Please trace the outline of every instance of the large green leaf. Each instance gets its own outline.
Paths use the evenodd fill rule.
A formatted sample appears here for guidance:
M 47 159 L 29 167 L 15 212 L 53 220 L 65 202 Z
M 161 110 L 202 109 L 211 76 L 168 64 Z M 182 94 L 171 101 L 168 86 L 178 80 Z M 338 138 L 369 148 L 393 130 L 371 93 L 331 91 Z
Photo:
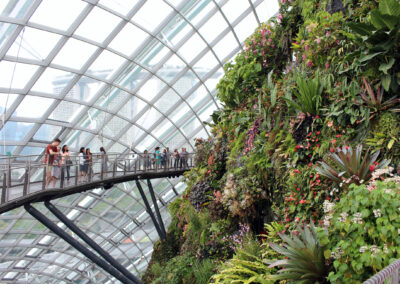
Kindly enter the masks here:
M 385 91 L 389 91 L 391 81 L 391 77 L 388 73 L 387 75 L 384 75 L 381 80 L 382 80 L 382 86 L 384 87 Z
M 379 70 L 385 73 L 386 75 L 387 73 L 387 71 L 392 68 L 393 64 L 394 64 L 395 60 L 392 56 L 387 63 L 381 63 L 379 67 Z
M 348 26 L 355 32 L 363 36 L 368 36 L 375 30 L 374 26 L 371 25 L 366 23 L 356 23 L 353 22 L 348 24 Z
M 360 62 L 362 63 L 366 61 L 368 61 L 380 54 L 384 53 L 382 52 L 378 52 L 374 53 L 365 55 L 360 58 Z
M 386 28 L 386 25 L 384 21 L 383 22 L 383 18 L 384 16 L 377 10 L 372 10 L 370 14 L 371 17 L 370 18 L 371 22 L 374 26 L 377 29 L 381 29 Z
M 399 17 L 400 15 L 400 2 L 397 0 L 381 0 L 379 3 L 379 11 L 383 14 L 385 14 Z

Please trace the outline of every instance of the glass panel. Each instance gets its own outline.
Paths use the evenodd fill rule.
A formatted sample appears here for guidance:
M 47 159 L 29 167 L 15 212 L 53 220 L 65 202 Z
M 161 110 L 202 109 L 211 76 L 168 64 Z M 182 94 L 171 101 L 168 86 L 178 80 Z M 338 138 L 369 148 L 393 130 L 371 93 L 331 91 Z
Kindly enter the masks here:
M 206 100 L 210 100 L 211 99 L 210 95 L 207 91 L 205 87 L 202 84 L 197 90 L 190 95 L 186 100 L 192 108 L 195 108 Z
M 18 0 L 20 1 L 14 0 L 4 0 L 0 2 L 0 15 L 5 17 L 18 18 L 20 19 L 24 17 L 34 1 L 35 0 Z
M 80 127 L 89 129 L 94 131 L 100 129 L 109 119 L 111 115 L 108 113 L 102 111 L 95 108 L 90 108 L 85 114 L 78 124 Z
M 129 66 L 125 70 L 119 77 L 116 81 L 116 83 L 130 90 L 133 90 L 136 86 L 139 83 L 146 77 L 150 74 L 150 73 L 133 63 Z
M 171 132 L 173 128 L 173 126 L 171 122 L 167 120 L 163 120 L 152 132 L 152 133 L 154 136 L 159 138 L 159 139 L 163 138 L 164 135 Z
M 156 101 L 154 105 L 163 113 L 167 113 L 171 108 L 173 106 L 180 100 L 180 98 L 176 93 L 175 91 L 169 88 L 167 92 L 159 99 Z
M 74 119 L 79 113 L 83 108 L 81 105 L 65 101 L 61 101 L 56 108 L 49 117 L 51 119 L 55 120 L 68 122 L 72 122 Z
M 33 123 L 17 122 L 11 121 L 7 121 L 5 125 L 0 131 L 0 136 L 3 140 L 5 135 L 5 140 L 10 141 L 12 141 L 21 142 L 29 131 L 30 131 L 34 124 Z
M 0 49 L 1 51 L 5 43 L 7 43 L 10 36 L 14 31 L 16 29 L 17 25 L 0 22 Z
M 73 77 L 73 74 L 71 73 L 48 67 L 42 74 L 35 84 L 31 90 L 41 92 L 58 95 L 63 92 L 64 88 L 66 87 Z
M 219 64 L 219 63 L 214 55 L 211 51 L 208 51 L 194 66 L 193 68 L 194 70 L 201 78 L 205 76 L 208 72 L 209 71 Z
M 8 49 L 7 55 L 23 58 L 33 59 L 41 61 L 45 59 L 61 37 L 57 34 L 51 33 L 28 27 L 25 27 L 25 31 L 22 30 L 18 36 L 18 38 L 13 44 L 9 50 Z M 23 40 L 21 44 L 21 36 L 23 36 Z
M 88 102 L 96 95 L 100 88 L 101 88 L 105 85 L 103 82 L 84 76 L 82 76 L 78 82 L 72 87 L 68 93 L 67 92 L 66 98 L 76 99 L 81 101 Z
M 152 151 L 151 148 L 157 143 L 155 139 L 151 136 L 147 135 L 144 139 L 139 140 L 141 141 L 134 140 L 133 143 L 135 143 L 139 142 L 140 143 L 136 145 L 136 149 L 141 152 L 145 152 L 143 151 L 146 150 Z
M 228 28 L 228 26 L 225 20 L 221 14 L 220 12 L 217 12 L 209 19 L 207 21 L 199 30 L 199 31 L 206 40 L 207 42 L 211 43 L 224 29 Z M 229 1 L 232 2 L 236 2 L 234 1 Z
M 54 101 L 54 99 L 45 98 L 41 97 L 26 95 L 13 114 L 13 117 L 39 118 L 41 118 L 51 105 Z
M 103 131 L 103 133 L 112 137 L 113 137 L 120 133 L 120 132 L 128 123 L 127 121 L 122 119 L 118 117 L 113 117 L 107 124 L 104 128 Z
M 103 146 L 103 147 L 107 147 L 104 145 L 108 145 L 110 142 L 110 140 L 106 138 L 102 137 L 99 135 L 98 135 L 93 138 L 92 138 L 87 146 L 88 148 L 89 146 L 92 150 L 92 152 L 99 152 L 99 148 Z M 106 151 L 108 151 L 110 150 L 106 148 Z
M 158 70 L 157 75 L 161 78 L 167 82 L 169 82 L 173 80 L 179 72 L 181 72 L 186 66 L 186 64 L 175 54 L 170 57 L 170 59 Z
M 214 104 L 210 102 L 210 103 L 201 110 L 199 112 L 199 116 L 201 120 L 201 121 L 205 121 L 209 118 L 216 108 L 215 104 Z
M 137 0 L 100 0 L 99 3 L 109 8 L 114 11 L 123 15 L 127 15 L 134 6 L 139 2 L 141 1 Z
M 278 0 L 272 0 L 268 1 L 264 1 L 259 4 L 256 8 L 256 12 L 261 22 L 265 22 L 267 21 L 278 12 L 279 8 L 279 5 Z M 252 0 L 252 1 L 254 5 L 255 0 Z
M 7 108 L 8 109 L 19 96 L 20 95 L 14 94 L 10 94 L 0 93 L 0 114 L 2 114 L 3 113 L 5 108 Z
M 3 60 L 0 63 L 0 87 L 4 88 L 19 89 L 23 89 L 29 81 L 38 68 L 37 66 L 27 64 L 11 62 Z M 15 72 L 13 72 L 15 66 Z
M 125 26 L 112 41 L 109 46 L 110 47 L 126 55 L 126 56 L 130 56 L 140 45 L 148 36 L 148 34 L 142 30 L 130 23 L 125 25 Z M 135 39 L 135 46 L 132 45 L 132 39 Z
M 248 7 L 249 9 L 249 4 L 248 0 L 236 0 L 234 1 L 227 1 L 222 7 L 222 11 L 225 15 L 230 23 L 233 23 Z M 217 2 L 221 2 L 223 1 L 219 1 Z
M 61 128 L 60 126 L 51 125 L 47 124 L 42 124 L 40 128 L 38 130 L 33 137 L 33 139 L 43 141 L 49 142 L 55 138 L 58 134 L 60 132 Z
M 224 60 L 230 53 L 234 48 L 238 47 L 238 44 L 235 38 L 232 33 L 233 32 L 230 32 L 222 38 L 213 48 L 214 51 L 220 60 L 220 61 L 224 61 Z
M 224 74 L 224 72 L 222 68 L 219 68 L 216 72 L 205 81 L 205 86 L 211 91 L 215 90 L 216 86 L 220 79 Z
M 198 119 L 193 117 L 194 118 L 190 118 L 188 122 L 185 123 L 181 129 L 186 136 L 191 135 L 193 132 L 195 130 L 201 126 L 202 124 Z
M 119 115 L 123 116 L 131 120 L 133 120 L 140 111 L 147 105 L 144 101 L 140 99 L 135 96 L 131 96 L 131 97 L 127 103 L 122 107 L 118 113 L 119 113 Z
M 96 47 L 92 45 L 86 43 L 82 41 L 70 38 L 65 44 L 54 59 L 53 58 L 53 63 L 72 68 L 79 70 L 83 66 L 93 53 L 95 51 Z
M 171 7 L 161 0 L 147 0 L 141 8 L 134 16 L 132 20 L 142 26 L 147 28 L 151 32 L 160 24 L 169 13 L 173 11 Z M 152 19 L 157 19 L 156 21 Z
M 252 34 L 257 27 L 258 25 L 255 18 L 254 14 L 252 12 L 246 16 L 234 29 L 240 41 L 240 42 L 244 42 L 244 40 Z
M 181 104 L 180 106 L 169 115 L 169 117 L 175 124 L 185 116 L 189 115 L 193 115 L 193 113 L 190 109 L 187 104 Z
M 127 151 L 127 147 L 122 145 L 118 143 L 114 143 L 114 144 L 109 150 L 110 152 L 117 153 L 121 153 L 125 151 L 126 149 Z
M 138 93 L 139 96 L 148 101 L 152 101 L 154 99 L 161 89 L 163 89 L 166 85 L 166 84 L 158 78 L 154 76 L 144 84 L 137 93 Z
M 122 102 L 126 102 L 131 95 L 128 93 L 118 88 L 114 87 L 111 88 L 107 87 L 105 91 L 103 93 L 98 99 L 95 104 L 102 107 L 106 108 L 107 110 L 114 111 L 116 107 L 120 107 Z
M 217 9 L 213 2 L 214 1 L 209 1 L 208 3 L 203 1 L 199 1 L 199 3 L 197 6 L 190 10 L 188 17 L 195 26 L 197 26 L 201 20 L 202 21 L 207 15 L 208 17 L 208 13 L 214 8 L 215 10 Z
M 126 143 L 124 144 L 131 145 L 132 143 L 132 141 L 137 141 L 138 138 L 142 136 L 145 132 L 139 128 L 133 125 L 133 126 L 130 127 L 128 131 L 125 132 L 119 140 L 122 143 Z
M 173 47 L 183 39 L 187 34 L 193 30 L 190 26 L 180 15 L 176 15 L 160 32 L 157 36 L 157 37 L 165 43 Z
M 178 50 L 178 53 L 182 55 L 182 56 L 188 63 L 192 61 L 206 46 L 205 42 L 202 40 L 198 34 L 194 34 L 191 38 L 189 38 L 187 42 Z
M 188 71 L 173 85 L 173 87 L 179 94 L 183 95 L 187 93 L 199 80 L 198 79 L 192 71 Z
M 168 48 L 163 44 L 159 42 L 157 43 L 156 43 L 155 47 L 148 51 L 148 56 L 144 57 L 146 59 L 139 62 L 144 66 L 149 67 L 147 68 L 152 69 L 157 65 L 166 57 L 169 52 L 170 54 L 170 49 Z
M 22 151 L 21 151 L 19 155 L 38 155 L 44 152 L 45 148 L 43 147 L 33 147 L 28 146 L 24 147 Z M 15 225 L 13 228 L 15 229 Z
M 90 39 L 99 43 L 102 43 L 106 38 L 113 30 L 121 20 L 121 19 L 104 10 L 97 7 L 94 7 L 84 21 L 80 24 L 79 28 L 75 32 L 75 34 L 79 35 L 86 38 Z
M 151 108 L 148 110 L 138 119 L 137 124 L 141 126 L 146 129 L 147 129 L 155 123 L 158 122 L 156 121 L 162 117 L 162 116 L 160 112 L 153 108 Z
M 103 51 L 97 58 L 89 68 L 87 72 L 89 74 L 93 76 L 98 77 L 103 79 L 112 77 L 120 66 L 125 62 L 125 59 L 113 53 L 106 50 L 103 50 Z
M 40 5 L 36 10 L 32 17 L 30 18 L 30 22 L 33 22 L 49 26 L 54 28 L 63 30 L 67 30 L 77 17 L 86 5 L 83 1 L 75 0 L 61 1 L 47 0 L 43 0 Z

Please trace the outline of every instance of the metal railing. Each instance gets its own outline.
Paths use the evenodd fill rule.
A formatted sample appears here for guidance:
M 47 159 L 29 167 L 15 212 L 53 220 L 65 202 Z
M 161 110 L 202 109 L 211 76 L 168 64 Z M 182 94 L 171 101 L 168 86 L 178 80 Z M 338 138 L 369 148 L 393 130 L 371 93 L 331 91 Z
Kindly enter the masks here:
M 363 283 L 366 284 L 378 284 L 383 283 L 398 284 L 399 282 L 400 263 L 400 259 L 399 259 L 394 262 L 382 270 L 372 277 Z
M 2 189 L 0 200 L 0 204 L 12 201 L 17 198 L 25 196 L 30 193 L 53 188 L 61 189 L 74 187 L 79 185 L 111 179 L 120 176 L 131 174 L 158 172 L 171 172 L 179 170 L 193 168 L 194 153 L 187 153 L 176 159 L 171 153 L 164 160 L 161 155 L 156 157 L 153 153 L 143 154 L 145 153 L 128 154 L 121 158 L 121 153 L 109 153 L 106 155 L 99 153 L 93 153 L 91 162 L 75 154 L 70 156 L 69 162 L 60 156 L 56 157 L 60 164 L 55 163 L 50 167 L 44 163 L 44 156 L 31 155 L 29 156 L 4 156 L 0 157 L 0 185 Z

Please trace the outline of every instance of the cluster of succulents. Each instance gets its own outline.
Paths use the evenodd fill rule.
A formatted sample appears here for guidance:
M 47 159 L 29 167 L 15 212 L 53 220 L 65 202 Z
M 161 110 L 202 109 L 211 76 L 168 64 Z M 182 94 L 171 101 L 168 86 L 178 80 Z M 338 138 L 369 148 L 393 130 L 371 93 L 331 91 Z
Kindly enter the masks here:
M 194 208 L 199 209 L 204 206 L 209 202 L 209 197 L 212 192 L 213 192 L 213 188 L 211 187 L 207 181 L 199 181 L 199 182 L 195 184 L 192 188 L 190 192 L 189 197 L 191 203 Z

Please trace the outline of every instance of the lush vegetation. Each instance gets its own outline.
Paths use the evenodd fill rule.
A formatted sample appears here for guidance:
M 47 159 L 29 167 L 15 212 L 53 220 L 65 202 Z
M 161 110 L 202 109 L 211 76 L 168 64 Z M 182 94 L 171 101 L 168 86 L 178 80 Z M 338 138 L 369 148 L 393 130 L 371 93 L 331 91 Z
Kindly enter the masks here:
M 360 283 L 400 257 L 400 114 L 400 52 L 400 0 L 281 0 L 279 16 L 262 25 L 247 39 L 244 51 L 238 54 L 234 61 L 225 65 L 225 75 L 218 84 L 218 96 L 224 107 L 213 114 L 212 135 L 208 140 L 197 139 L 196 167 L 185 175 L 187 188 L 184 194 L 170 205 L 172 220 L 166 241 L 156 244 L 151 262 L 143 280 L 147 283 L 278 283 Z

